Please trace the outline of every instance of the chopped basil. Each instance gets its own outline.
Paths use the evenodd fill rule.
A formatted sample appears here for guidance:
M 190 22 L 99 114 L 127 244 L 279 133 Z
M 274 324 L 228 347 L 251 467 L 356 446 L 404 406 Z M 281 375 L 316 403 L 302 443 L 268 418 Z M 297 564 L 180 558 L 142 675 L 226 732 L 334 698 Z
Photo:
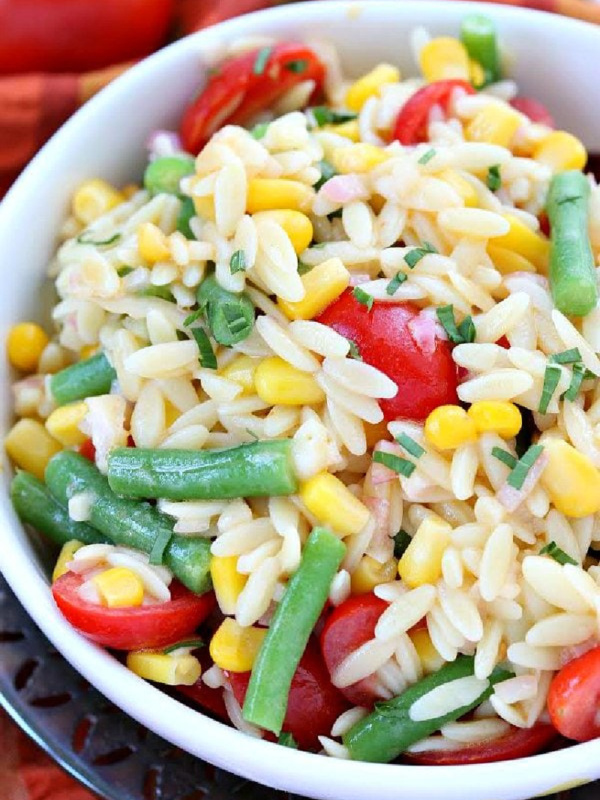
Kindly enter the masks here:
M 557 353 L 553 354 L 549 357 L 549 361 L 559 364 L 569 364 L 581 361 L 581 353 L 577 347 Z
M 147 297 L 156 297 L 171 302 L 175 302 L 175 299 L 171 291 L 168 286 L 158 286 L 150 285 L 136 293 L 140 296 Z
M 272 52 L 273 47 L 267 46 L 269 47 L 264 47 L 259 50 L 256 56 L 252 70 L 254 75 L 262 75 Z
M 493 447 L 491 454 L 502 462 L 512 470 L 516 466 L 518 459 L 509 452 L 499 447 Z
M 163 654 L 167 655 L 177 650 L 182 648 L 193 649 L 198 649 L 204 646 L 204 643 L 202 639 L 197 638 L 195 639 L 186 640 L 174 643 L 163 650 Z
M 127 266 L 122 266 L 117 269 L 117 273 L 119 277 L 124 277 L 128 275 L 134 271 L 133 267 Z
M 425 449 L 411 437 L 404 433 L 402 433 L 395 437 L 396 442 L 411 455 L 418 458 L 425 453 Z
M 476 330 L 472 319 L 469 315 L 457 326 L 454 314 L 453 304 L 436 308 L 436 314 L 450 340 L 455 344 L 469 343 L 474 342 L 476 334 Z
M 406 274 L 401 271 L 398 271 L 395 276 L 391 279 L 386 288 L 386 293 L 391 296 L 395 294 L 401 284 L 407 280 Z
M 524 482 L 531 468 L 544 450 L 542 445 L 537 444 L 530 446 L 523 456 L 518 461 L 507 478 L 507 483 L 512 487 L 518 490 L 522 488 Z
M 358 286 L 353 289 L 352 293 L 358 302 L 367 307 L 368 312 L 372 309 L 374 302 L 374 298 Z
M 343 214 L 343 209 L 341 208 L 327 215 L 327 219 L 331 220 L 335 219 L 342 218 Z
M 438 252 L 434 246 L 427 242 L 425 242 L 422 247 L 417 247 L 408 252 L 404 257 L 405 263 L 412 269 L 425 255 Z
M 253 138 L 257 140 L 262 139 L 265 135 L 268 129 L 269 123 L 265 122 L 263 123 L 259 123 L 254 126 L 250 132 Z
M 121 233 L 116 233 L 112 236 L 107 239 L 103 240 L 94 240 L 86 237 L 86 233 L 85 231 L 78 236 L 76 240 L 79 244 L 83 244 L 99 246 L 108 246 L 112 244 L 117 242 L 121 237 Z
M 394 558 L 400 559 L 408 547 L 412 540 L 412 538 L 404 529 L 400 529 L 394 537 Z
M 399 474 L 405 477 L 410 477 L 416 468 L 415 464 L 408 460 L 392 454 L 376 450 L 373 454 L 373 462 L 380 463 Z
M 306 274 L 312 270 L 313 269 L 313 265 L 309 265 L 305 263 L 300 260 L 298 260 L 298 265 L 297 270 L 299 275 L 302 276 Z
M 349 357 L 355 360 L 362 361 L 363 359 L 358 347 L 356 343 L 351 339 L 347 338 L 349 345 Z
M 309 62 L 305 59 L 296 59 L 284 64 L 284 68 L 289 71 L 293 73 L 300 74 L 306 71 Z
M 246 267 L 246 263 L 245 254 L 244 250 L 237 250 L 232 254 L 230 261 L 230 270 L 232 275 L 240 271 L 245 271 Z
M 310 109 L 318 128 L 328 124 L 342 124 L 357 118 L 357 114 L 353 112 L 341 111 L 336 111 L 325 106 L 318 106 Z
M 502 182 L 500 171 L 500 165 L 498 164 L 489 167 L 486 180 L 487 187 L 494 192 L 501 188 Z
M 278 739 L 278 744 L 282 745 L 289 748 L 298 749 L 298 745 L 292 734 L 288 732 L 281 732 Z
M 183 324 L 185 327 L 189 327 L 191 325 L 201 317 L 204 312 L 204 307 L 200 307 L 189 315 L 184 321 Z
M 551 541 L 540 550 L 539 555 L 548 555 L 551 557 L 561 565 L 570 564 L 577 566 L 577 561 L 566 553 L 553 541 Z
M 557 387 L 562 374 L 560 367 L 548 365 L 545 370 L 543 387 L 538 409 L 539 413 L 544 414 L 547 412 L 548 406 Z
M 566 391 L 563 395 L 563 399 L 573 402 L 576 398 L 583 382 L 586 378 L 587 371 L 583 363 L 579 362 L 574 364 L 573 367 L 572 376 L 570 384 Z
M 317 191 L 329 180 L 337 174 L 337 173 L 333 166 L 326 160 L 324 159 L 319 162 L 319 167 L 321 171 L 321 176 L 314 186 Z
M 433 148 L 431 148 L 423 154 L 418 160 L 418 163 L 424 165 L 428 163 L 436 154 L 436 150 Z
M 202 367 L 209 369 L 217 369 L 217 360 L 208 336 L 203 328 L 195 328 L 191 331 L 199 349 L 199 360 Z

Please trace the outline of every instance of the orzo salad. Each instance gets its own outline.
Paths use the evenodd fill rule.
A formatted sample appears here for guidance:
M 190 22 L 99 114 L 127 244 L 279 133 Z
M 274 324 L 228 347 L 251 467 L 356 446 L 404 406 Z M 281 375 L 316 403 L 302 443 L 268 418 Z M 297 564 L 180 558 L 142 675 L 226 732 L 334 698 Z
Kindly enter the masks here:
M 21 374 L 13 386 L 16 421 L 4 443 L 16 469 L 11 495 L 19 517 L 61 548 L 52 577 L 52 594 L 61 613 L 82 634 L 114 651 L 135 672 L 249 735 L 345 759 L 424 764 L 462 764 L 515 758 L 553 747 L 559 736 L 580 742 L 600 735 L 600 314 L 597 273 L 600 256 L 600 186 L 584 170 L 588 154 L 575 136 L 556 128 L 547 109 L 504 76 L 493 22 L 471 14 L 455 39 L 416 30 L 412 41 L 420 76 L 405 78 L 393 64 L 381 63 L 354 81 L 347 78 L 327 42 L 242 41 L 211 69 L 199 94 L 184 113 L 179 132 L 157 131 L 148 140 L 149 160 L 141 185 L 111 186 L 98 175 L 77 188 L 50 271 L 58 295 L 51 334 L 34 322 L 19 323 L 8 333 L 8 358 Z

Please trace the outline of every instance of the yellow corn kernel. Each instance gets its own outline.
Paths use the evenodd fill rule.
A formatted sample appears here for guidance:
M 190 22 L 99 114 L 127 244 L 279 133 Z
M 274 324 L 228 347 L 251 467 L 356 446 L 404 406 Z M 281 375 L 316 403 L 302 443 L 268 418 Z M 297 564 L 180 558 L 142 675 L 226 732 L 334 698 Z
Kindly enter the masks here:
M 5 439 L 5 448 L 8 455 L 17 466 L 33 474 L 43 482 L 46 465 L 53 456 L 63 448 L 47 431 L 43 424 L 33 419 L 21 419 L 11 429 Z
M 86 360 L 90 358 L 97 353 L 99 349 L 99 345 L 95 344 L 96 345 L 86 345 L 81 348 L 80 355 L 80 360 Z
M 549 240 L 541 234 L 534 231 L 513 215 L 507 214 L 504 218 L 511 224 L 508 232 L 502 236 L 495 238 L 493 246 L 497 248 L 504 248 L 514 251 L 535 265 L 538 271 L 547 272 L 550 246 Z
M 85 402 L 81 401 L 68 404 L 60 407 L 54 410 L 47 419 L 45 423 L 46 428 L 53 437 L 65 447 L 77 446 L 81 444 L 88 438 L 78 427 L 88 413 L 88 408 Z
M 166 236 L 160 228 L 149 222 L 145 222 L 140 225 L 137 231 L 137 242 L 140 255 L 145 261 L 151 264 L 170 258 L 170 253 Z
M 332 125 L 327 125 L 323 126 L 322 130 L 337 134 L 346 138 L 356 143 L 360 141 L 360 133 L 358 120 L 354 119 L 343 123 Z
M 242 627 L 234 619 L 227 617 L 210 640 L 210 655 L 216 665 L 222 669 L 232 672 L 245 672 L 251 670 L 253 666 L 267 631 L 263 628 L 251 627 Z
M 412 588 L 426 584 L 434 583 L 440 578 L 442 569 L 442 556 L 450 540 L 451 526 L 443 520 L 433 517 L 426 517 L 420 525 L 398 564 L 398 573 L 400 577 L 408 586 Z
M 573 169 L 578 170 L 583 169 L 587 161 L 587 152 L 580 140 L 568 132 L 558 130 L 550 133 L 535 146 L 533 153 L 533 158 L 550 167 L 556 172 Z
M 432 39 L 423 46 L 419 55 L 419 59 L 421 70 L 426 81 L 431 82 L 448 79 L 458 79 L 469 80 L 471 70 L 469 58 L 466 48 L 459 40 L 451 37 L 440 37 Z
M 295 251 L 299 256 L 311 243 L 313 236 L 313 227 L 309 218 L 304 214 L 296 210 L 284 209 L 275 210 L 260 212 L 254 215 L 254 220 L 258 222 L 263 219 L 268 219 L 272 220 L 278 224 L 284 229 L 290 240 Z
M 388 64 L 382 63 L 360 78 L 347 90 L 345 101 L 349 110 L 359 112 L 370 97 L 379 94 L 381 87 L 387 84 L 400 82 L 400 71 L 395 67 Z
M 494 103 L 490 103 L 478 112 L 468 125 L 465 131 L 466 138 L 471 141 L 484 142 L 508 147 L 521 124 L 521 116 L 509 107 Z
M 12 327 L 9 332 L 7 340 L 7 353 L 10 363 L 16 368 L 25 372 L 32 372 L 36 370 L 41 355 L 47 345 L 49 340 L 44 330 L 37 323 L 23 322 Z
M 144 586 L 138 575 L 130 569 L 123 567 L 115 567 L 106 570 L 91 578 L 99 594 L 102 603 L 110 608 L 141 606 L 144 596 Z
M 499 247 L 489 242 L 487 249 L 488 254 L 494 263 L 494 265 L 499 272 L 505 275 L 514 272 L 537 272 L 536 268 L 534 264 L 523 256 L 512 250 L 503 247 Z
M 468 410 L 467 414 L 474 423 L 478 434 L 488 432 L 493 432 L 505 439 L 509 439 L 517 435 L 522 426 L 522 419 L 520 409 L 514 404 L 507 401 L 479 401 L 472 404 Z
M 394 580 L 397 568 L 397 559 L 392 558 L 382 564 L 366 554 L 361 560 L 351 576 L 351 589 L 353 595 L 370 593 L 378 584 L 389 582 Z
M 463 444 L 477 440 L 477 433 L 474 422 L 469 417 L 464 409 L 456 405 L 442 405 L 433 410 L 426 419 L 424 431 L 427 441 L 439 450 L 453 450 Z
M 199 679 L 202 671 L 200 663 L 197 658 L 190 654 L 172 655 L 159 652 L 145 651 L 127 653 L 126 666 L 138 676 L 147 680 L 171 686 L 185 685 L 190 687 Z
M 483 68 L 479 62 L 473 59 L 469 59 L 469 80 L 473 86 L 478 87 L 482 86 L 485 81 L 485 73 Z
M 343 174 L 367 172 L 388 158 L 386 152 L 381 148 L 368 143 L 360 143 L 347 146 L 335 148 L 332 152 L 330 158 L 332 164 L 337 173 Z
M 477 192 L 473 186 L 455 170 L 447 169 L 439 173 L 438 177 L 448 183 L 458 194 L 463 200 L 465 207 L 477 207 L 479 204 L 479 198 Z
M 195 210 L 195 214 L 202 219 L 211 221 L 215 221 L 215 215 L 214 196 L 202 196 L 200 197 L 192 197 Z
M 83 545 L 83 543 L 77 540 L 69 540 L 62 546 L 52 574 L 52 581 L 53 583 L 69 571 L 67 564 L 72 560 L 74 555 Z
M 253 178 L 248 181 L 247 204 L 247 210 L 250 215 L 258 212 L 279 209 L 284 210 L 288 209 L 305 212 L 310 212 L 314 195 L 314 190 L 305 184 L 298 181 L 283 179 Z
M 548 438 L 543 442 L 544 452 L 548 455 L 549 460 L 540 478 L 541 483 L 548 493 L 552 503 L 558 511 L 568 516 L 579 518 L 598 512 L 600 508 L 600 472 L 588 457 L 563 440 Z
M 268 405 L 280 405 L 297 406 L 318 404 L 325 400 L 325 395 L 312 374 L 297 369 L 279 357 L 264 358 L 256 369 L 254 377 L 256 394 Z
M 92 179 L 81 184 L 74 194 L 72 201 L 73 213 L 80 223 L 86 226 L 121 203 L 125 201 L 124 195 L 102 179 Z
M 256 369 L 259 363 L 259 359 L 244 355 L 237 357 L 221 370 L 220 374 L 224 377 L 241 385 L 243 389 L 243 394 L 250 394 L 254 392 L 254 377 Z
M 431 674 L 439 671 L 445 662 L 432 643 L 429 633 L 426 629 L 420 629 L 409 633 L 409 634 L 418 656 L 420 660 L 425 674 Z
M 231 615 L 235 614 L 238 599 L 247 582 L 247 576 L 237 572 L 238 556 L 211 556 L 210 569 L 213 586 L 219 607 L 222 613 L 226 615 Z
M 305 291 L 305 296 L 301 301 L 292 302 L 278 299 L 278 304 L 285 315 L 292 320 L 302 319 L 307 320 L 314 318 L 323 311 L 346 289 L 350 281 L 350 274 L 340 259 L 335 257 L 323 262 L 312 269 L 301 278 Z
M 341 536 L 345 536 L 358 533 L 367 524 L 370 515 L 366 506 L 354 496 L 341 480 L 328 472 L 321 472 L 301 484 L 299 494 L 307 508 L 323 525 L 328 525 Z

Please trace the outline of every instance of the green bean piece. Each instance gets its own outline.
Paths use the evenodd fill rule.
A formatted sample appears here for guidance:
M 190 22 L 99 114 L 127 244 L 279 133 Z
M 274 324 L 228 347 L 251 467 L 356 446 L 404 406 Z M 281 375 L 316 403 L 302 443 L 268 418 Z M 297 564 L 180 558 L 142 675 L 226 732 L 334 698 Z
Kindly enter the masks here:
M 85 544 L 103 543 L 109 540 L 95 529 L 83 522 L 76 522 L 70 517 L 66 508 L 61 505 L 42 482 L 30 473 L 20 470 L 12 480 L 10 492 L 13 505 L 21 521 L 30 525 L 60 547 L 68 541 L 75 539 Z
M 125 497 L 148 498 L 161 498 L 173 500 L 210 499 L 225 499 L 245 497 L 290 495 L 297 491 L 298 485 L 291 458 L 291 439 L 252 442 L 226 449 L 192 451 L 191 450 L 127 448 L 116 448 L 109 454 L 108 481 L 113 491 Z
M 180 536 L 173 533 L 173 522 L 148 503 L 122 498 L 112 492 L 106 479 L 91 462 L 74 452 L 65 450 L 57 454 L 49 463 L 46 470 L 46 484 L 59 503 L 66 506 L 71 497 L 82 491 L 91 491 L 95 497 L 90 512 L 90 524 L 115 544 L 129 547 L 151 554 L 158 543 L 164 550 L 162 561 L 184 585 L 197 594 L 202 594 L 210 589 L 210 540 Z
M 153 196 L 162 193 L 172 194 L 181 197 L 180 182 L 185 177 L 195 173 L 195 162 L 192 157 L 184 156 L 167 156 L 157 158 L 149 163 L 144 174 L 144 186 Z
M 567 315 L 583 316 L 589 313 L 596 305 L 598 298 L 598 289 L 593 256 L 588 233 L 588 204 L 590 189 L 587 179 L 581 171 L 572 170 L 555 174 L 550 183 L 546 207 L 551 226 L 550 269 L 549 273 L 552 296 L 556 308 Z
M 190 226 L 190 221 L 196 214 L 194 205 L 192 199 L 189 197 L 184 197 L 181 203 L 181 207 L 177 218 L 176 227 L 178 231 L 184 235 L 187 239 L 192 240 L 196 238 Z
M 411 720 L 410 711 L 413 704 L 430 692 L 445 684 L 474 675 L 474 658 L 469 656 L 460 656 L 453 662 L 447 664 L 437 672 L 429 675 L 410 687 L 400 695 L 382 703 L 377 703 L 371 713 L 353 726 L 343 737 L 343 742 L 348 749 L 353 760 L 384 763 L 390 762 L 407 749 L 411 745 L 433 734 L 446 724 L 458 719 L 478 706 L 492 695 L 495 684 L 512 677 L 512 672 L 497 667 L 488 679 L 488 685 L 472 703 L 454 710 L 442 716 L 420 721 Z
M 333 578 L 346 552 L 346 548 L 339 538 L 324 528 L 315 528 L 307 540 L 303 550 L 300 566 L 290 579 L 286 590 L 276 610 L 254 665 L 244 703 L 243 712 L 244 719 L 279 735 L 286 712 L 291 683 L 312 631 L 326 602 Z
M 52 376 L 50 380 L 50 391 L 56 403 L 62 405 L 89 397 L 110 393 L 112 381 L 116 378 L 116 373 L 104 353 L 100 352 L 88 359 L 76 363 L 65 368 Z
M 469 57 L 481 65 L 485 76 L 484 83 L 476 87 L 480 89 L 491 83 L 501 80 L 501 68 L 495 26 L 492 20 L 485 15 L 474 13 L 466 16 L 463 20 L 461 28 L 461 40 L 467 50 Z
M 213 274 L 204 279 L 197 290 L 197 300 L 200 307 L 204 309 L 213 338 L 219 343 L 226 346 L 230 346 L 242 341 L 248 337 L 253 329 L 255 316 L 254 305 L 246 293 L 234 293 L 222 288 Z

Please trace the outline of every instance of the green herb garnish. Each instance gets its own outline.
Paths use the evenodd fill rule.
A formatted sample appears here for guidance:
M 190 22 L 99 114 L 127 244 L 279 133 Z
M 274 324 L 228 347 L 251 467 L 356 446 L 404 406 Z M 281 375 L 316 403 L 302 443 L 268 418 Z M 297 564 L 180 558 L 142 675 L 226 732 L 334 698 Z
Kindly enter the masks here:
M 117 269 L 117 273 L 120 278 L 124 277 L 132 273 L 134 270 L 132 267 L 128 266 L 122 266 Z
M 363 359 L 358 347 L 356 343 L 351 339 L 347 338 L 349 345 L 349 357 L 355 360 L 362 361 Z
M 518 461 L 507 478 L 507 483 L 512 487 L 518 490 L 521 489 L 531 468 L 544 450 L 542 445 L 537 444 L 530 446 L 523 456 Z
M 294 749 L 298 749 L 298 745 L 292 734 L 288 732 L 281 732 L 278 739 L 278 744 Z
M 562 373 L 560 367 L 548 365 L 545 370 L 543 387 L 538 409 L 539 413 L 545 414 L 547 412 L 548 406 L 557 387 Z
M 434 246 L 427 242 L 426 241 L 422 247 L 417 247 L 408 252 L 404 257 L 404 262 L 412 269 L 425 255 L 439 252 Z
M 353 289 L 352 293 L 358 302 L 367 307 L 368 312 L 372 309 L 374 302 L 374 298 L 358 286 Z
M 499 447 L 493 447 L 491 454 L 498 459 L 512 470 L 516 466 L 518 459 L 509 452 Z
M 326 160 L 324 159 L 319 162 L 319 167 L 321 171 L 321 176 L 314 186 L 317 191 L 329 180 L 337 174 L 337 173 L 333 166 Z
M 199 348 L 199 359 L 201 367 L 217 370 L 217 360 L 208 336 L 203 328 L 194 328 L 191 332 Z
M 549 356 L 549 361 L 559 364 L 569 364 L 581 361 L 581 354 L 578 348 L 573 348 Z
M 399 270 L 394 277 L 390 280 L 386 288 L 386 293 L 392 297 L 396 292 L 402 283 L 404 283 L 407 279 L 406 274 Z
M 489 167 L 486 180 L 487 187 L 494 192 L 501 188 L 502 182 L 500 171 L 500 165 L 497 164 Z
M 204 646 L 204 643 L 202 639 L 197 638 L 195 639 L 185 640 L 173 644 L 164 649 L 163 652 L 166 656 L 167 655 L 181 648 L 198 649 Z
M 310 109 L 314 119 L 318 127 L 322 127 L 329 124 L 342 124 L 357 118 L 357 114 L 353 112 L 340 111 L 336 111 L 325 106 L 318 106 Z
M 184 327 L 188 327 L 198 320 L 204 312 L 204 307 L 200 307 L 194 311 L 185 319 L 183 323 Z
M 254 126 L 250 132 L 253 138 L 257 140 L 262 139 L 265 135 L 268 129 L 269 123 L 265 122 L 263 123 L 259 123 Z
M 254 75 L 262 75 L 272 52 L 272 47 L 268 46 L 260 49 L 257 54 L 254 63 L 252 71 Z
M 108 246 L 118 241 L 121 237 L 121 233 L 116 233 L 112 236 L 107 239 L 103 240 L 94 240 L 86 237 L 86 233 L 85 231 L 78 236 L 76 240 L 79 244 L 83 244 L 99 246 Z
M 293 73 L 300 74 L 306 71 L 309 62 L 305 59 L 296 59 L 298 60 L 293 60 L 284 64 L 284 68 L 289 71 Z
M 470 343 L 475 341 L 476 331 L 471 315 L 466 316 L 458 326 L 455 319 L 453 305 L 448 305 L 436 308 L 436 314 L 450 340 L 455 344 Z
M 569 386 L 563 395 L 563 399 L 573 402 L 576 398 L 580 390 L 583 381 L 588 378 L 588 371 L 583 363 L 580 362 L 573 365 L 572 376 L 571 381 Z
M 394 537 L 394 558 L 400 559 L 408 547 L 412 540 L 412 538 L 407 532 L 402 529 L 400 529 L 398 533 Z
M 540 550 L 539 555 L 548 555 L 551 557 L 561 565 L 570 564 L 577 566 L 577 561 L 570 556 L 564 551 L 553 541 L 551 541 Z
M 245 254 L 244 250 L 237 250 L 232 254 L 230 261 L 230 270 L 232 275 L 240 271 L 246 271 L 246 263 Z
M 395 437 L 396 442 L 411 455 L 418 458 L 425 453 L 425 449 L 411 437 L 404 433 L 402 433 Z
M 427 151 L 419 158 L 417 163 L 424 165 L 428 163 L 436 154 L 436 150 L 433 148 L 431 148 Z
M 297 271 L 300 276 L 302 276 L 308 273 L 309 272 L 313 269 L 313 265 L 309 265 L 305 263 L 300 260 L 298 260 L 298 264 Z
M 400 457 L 393 454 L 376 450 L 373 454 L 373 462 L 382 464 L 395 472 L 408 478 L 412 475 L 416 468 L 415 464 L 408 460 Z

